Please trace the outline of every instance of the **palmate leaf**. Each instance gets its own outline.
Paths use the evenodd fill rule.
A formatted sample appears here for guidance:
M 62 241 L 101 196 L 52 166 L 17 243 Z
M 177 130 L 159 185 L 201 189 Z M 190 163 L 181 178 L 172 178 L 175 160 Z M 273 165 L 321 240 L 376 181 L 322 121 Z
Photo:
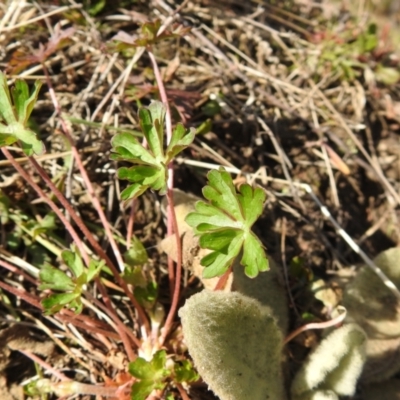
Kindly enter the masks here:
M 241 263 L 244 267 L 246 275 L 253 278 L 260 272 L 268 270 L 268 260 L 261 242 L 250 229 L 262 212 L 265 195 L 263 189 L 253 188 L 247 184 L 242 185 L 237 193 L 229 173 L 222 169 L 211 171 L 208 175 L 208 185 L 203 188 L 203 195 L 210 203 L 200 201 L 196 203 L 195 210 L 186 217 L 186 221 L 200 237 L 199 241 L 201 247 L 213 251 L 201 260 L 201 264 L 206 267 L 203 274 L 206 279 L 224 274 L 242 249 Z
M 126 161 L 135 165 L 131 167 L 123 167 L 118 170 L 118 175 L 119 179 L 125 179 L 132 183 L 120 194 L 123 200 L 131 199 L 139 196 L 148 189 L 152 189 L 157 191 L 161 194 L 165 194 L 167 189 L 168 171 L 168 165 L 177 154 L 178 154 L 194 140 L 195 133 L 194 129 L 187 130 L 180 124 L 173 130 L 171 140 L 166 150 L 164 147 L 164 126 L 166 111 L 164 104 L 158 101 L 154 101 L 147 107 L 141 108 L 138 113 L 141 129 L 148 145 L 148 149 L 138 142 L 137 138 L 133 135 L 129 133 L 124 133 L 118 134 L 112 139 L 113 153 L 111 157 L 113 160 Z

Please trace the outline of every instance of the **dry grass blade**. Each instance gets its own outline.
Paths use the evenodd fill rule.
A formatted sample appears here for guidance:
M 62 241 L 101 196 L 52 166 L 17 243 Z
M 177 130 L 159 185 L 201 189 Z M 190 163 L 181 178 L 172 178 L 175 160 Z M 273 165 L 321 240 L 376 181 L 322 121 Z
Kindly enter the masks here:
M 168 199 L 173 203 L 173 188 L 199 196 L 207 180 L 207 171 L 224 167 L 238 187 L 245 182 L 263 188 L 267 194 L 263 213 L 254 227 L 271 258 L 283 261 L 284 285 L 290 299 L 290 326 L 297 327 L 287 340 L 297 336 L 289 345 L 296 363 L 302 360 L 310 344 L 300 332 L 339 323 L 346 313 L 333 320 L 330 308 L 312 297 L 307 289 L 315 280 L 350 271 L 348 267 L 361 261 L 375 272 L 397 299 L 400 290 L 371 260 L 377 253 L 400 244 L 400 145 L 400 62 L 394 45 L 399 30 L 386 28 L 398 17 L 395 10 L 387 17 L 384 5 L 376 27 L 366 1 L 345 12 L 332 0 L 312 1 L 224 0 L 138 0 L 127 6 L 125 1 L 56 2 L 11 0 L 0 5 L 0 69 L 6 72 L 8 87 L 17 88 L 22 77 L 31 87 L 37 79 L 43 84 L 27 125 L 45 145 L 47 154 L 33 157 L 25 155 L 18 142 L 0 141 L 0 333 L 12 323 L 29 323 L 28 335 L 56 347 L 51 354 L 34 353 L 35 348 L 15 348 L 59 378 L 40 381 L 35 371 L 22 370 L 16 380 L 27 388 L 34 387 L 83 400 L 95 395 L 129 400 L 131 387 L 144 381 L 130 375 L 134 359 L 142 357 L 149 367 L 162 348 L 178 370 L 189 360 L 176 311 L 188 296 L 203 286 L 185 264 L 182 271 L 158 249 L 159 242 L 174 232 L 178 255 L 181 244 L 173 205 L 163 224 L 162 200 L 155 190 L 125 204 L 120 197 L 127 183 L 119 178 L 118 169 L 132 166 L 130 161 L 115 161 L 112 140 L 118 134 L 131 139 L 135 149 L 143 137 L 138 109 L 160 99 L 167 109 L 165 143 L 169 142 L 179 122 L 198 131 L 193 143 L 168 165 Z M 203 383 L 180 381 L 174 367 L 167 372 L 149 398 L 214 399 Z M 44 300 L 65 293 L 84 307 L 80 315 L 63 296 L 54 307 L 66 303 L 53 315 L 44 314 Z M 5 368 L 0 367 L 0 385 L 12 390 L 8 367 L 21 361 L 7 348 L 3 349 Z M 57 285 L 43 287 L 43 271 L 54 274 L 70 288 L 63 293 Z M 303 315 L 313 315 L 323 325 L 304 322 Z M 200 248 L 192 247 L 182 260 L 196 257 Z M 14 88 L 9 101 L 21 112 Z M 309 333 L 310 341 L 319 341 L 317 334 Z M 0 130 L 6 125 L 0 112 Z M 118 40 L 135 46 L 120 47 Z M 64 369 L 70 381 L 62 382 Z M 286 367 L 297 369 L 291 359 Z M 89 275 L 99 265 L 98 275 Z

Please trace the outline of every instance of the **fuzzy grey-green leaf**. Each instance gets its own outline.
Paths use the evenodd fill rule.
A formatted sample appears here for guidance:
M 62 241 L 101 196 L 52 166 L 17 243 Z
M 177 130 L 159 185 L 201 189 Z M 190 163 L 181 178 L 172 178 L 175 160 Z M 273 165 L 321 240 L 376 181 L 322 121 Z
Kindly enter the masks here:
M 190 353 L 199 372 L 203 379 L 221 400 L 263 400 L 267 399 L 280 400 L 285 400 L 281 367 L 282 335 L 268 307 L 263 306 L 257 301 L 237 293 L 203 291 L 189 298 L 179 312 L 182 322 L 184 337 Z

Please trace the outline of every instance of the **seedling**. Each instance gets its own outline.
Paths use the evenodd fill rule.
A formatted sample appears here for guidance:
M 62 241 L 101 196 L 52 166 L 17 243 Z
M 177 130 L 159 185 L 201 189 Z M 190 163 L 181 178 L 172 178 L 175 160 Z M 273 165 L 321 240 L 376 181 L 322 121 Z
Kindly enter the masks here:
M 82 259 L 76 251 L 65 250 L 61 255 L 63 260 L 73 274 L 72 278 L 62 271 L 47 264 L 44 265 L 40 272 L 39 276 L 42 283 L 39 287 L 40 291 L 48 289 L 65 292 L 57 294 L 51 294 L 41 302 L 47 315 L 53 314 L 59 311 L 66 306 L 74 310 L 77 314 L 81 312 L 83 307 L 82 305 L 81 296 L 85 286 L 97 276 L 104 265 L 104 262 L 99 262 L 91 260 L 88 268 L 84 267 Z
M 122 133 L 115 136 L 112 141 L 113 150 L 116 154 L 112 154 L 111 158 L 115 160 L 127 161 L 136 165 L 130 168 L 124 167 L 118 168 L 118 177 L 133 182 L 121 194 L 122 199 L 126 200 L 138 197 L 148 189 L 158 190 L 160 194 L 165 194 L 167 190 L 168 168 L 168 164 L 185 148 L 193 142 L 195 134 L 195 129 L 186 130 L 182 124 L 178 123 L 176 127 L 173 131 L 171 140 L 166 149 L 164 149 L 164 126 L 166 109 L 162 102 L 154 101 L 146 108 L 139 109 L 139 115 L 140 125 L 149 147 L 147 150 L 131 133 Z
M 30 95 L 28 86 L 24 80 L 16 80 L 14 88 L 10 91 L 8 87 L 7 80 L 4 74 L 0 71 L 0 146 L 8 146 L 20 140 L 23 149 L 26 155 L 42 154 L 44 150 L 44 146 L 42 142 L 38 140 L 34 131 L 28 127 L 28 121 L 36 102 L 42 84 L 36 80 L 33 91 Z
M 188 361 L 173 363 L 174 364 L 168 362 L 166 352 L 163 350 L 156 352 L 151 360 L 147 361 L 139 356 L 134 362 L 129 364 L 129 370 L 130 374 L 140 380 L 132 386 L 131 400 L 145 400 L 153 390 L 163 390 L 167 385 L 169 379 L 179 383 L 184 382 L 192 382 L 198 380 L 199 376 L 194 370 L 192 364 Z
M 261 214 L 266 196 L 263 190 L 259 188 L 253 188 L 247 184 L 242 185 L 237 193 L 229 173 L 222 169 L 211 171 L 208 175 L 208 185 L 203 188 L 203 195 L 211 204 L 200 201 L 195 205 L 196 211 L 189 214 L 186 218 L 186 222 L 195 230 L 195 234 L 200 235 L 200 247 L 212 250 L 211 253 L 202 258 L 201 265 L 206 267 L 203 274 L 204 278 L 210 278 L 223 275 L 228 269 L 243 248 L 241 263 L 244 267 L 247 276 L 253 278 L 260 272 L 268 270 L 268 261 L 262 243 L 250 229 Z

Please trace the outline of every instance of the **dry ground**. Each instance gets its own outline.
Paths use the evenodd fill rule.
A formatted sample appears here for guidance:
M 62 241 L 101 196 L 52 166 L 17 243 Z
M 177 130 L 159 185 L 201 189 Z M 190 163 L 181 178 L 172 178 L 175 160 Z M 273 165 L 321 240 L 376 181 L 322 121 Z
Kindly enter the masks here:
M 200 135 L 175 163 L 175 187 L 197 195 L 201 194 L 209 164 L 231 168 L 239 182 L 245 176 L 264 187 L 268 195 L 264 213 L 256 225 L 256 230 L 274 259 L 289 271 L 288 285 L 293 296 L 291 329 L 303 324 L 297 315 L 307 312 L 323 317 L 318 306 L 308 304 L 302 297 L 309 282 L 360 262 L 359 258 L 323 216 L 316 202 L 299 187 L 298 183 L 307 183 L 340 224 L 370 257 L 400 243 L 400 73 L 395 38 L 399 17 L 395 8 L 381 11 L 377 33 L 368 28 L 371 18 L 364 3 L 355 11 L 331 2 L 283 1 L 188 0 L 177 14 L 178 2 L 163 0 L 107 2 L 95 12 L 100 2 L 50 1 L 28 2 L 11 0 L 0 6 L 0 70 L 7 72 L 11 84 L 19 75 L 31 83 L 40 79 L 44 84 L 32 116 L 32 123 L 46 147 L 46 154 L 37 159 L 79 214 L 114 263 L 115 254 L 76 164 L 71 157 L 71 148 L 63 135 L 62 115 L 72 136 L 120 251 L 125 252 L 126 238 L 133 232 L 149 251 L 148 273 L 159 283 L 159 300 L 168 310 L 169 298 L 165 257 L 155 247 L 166 234 L 158 195 L 148 193 L 134 203 L 124 204 L 118 196 L 125 183 L 115 178 L 116 164 L 110 160 L 110 141 L 117 128 L 138 129 L 137 108 L 159 97 L 150 60 L 145 52 L 132 62 L 133 52 L 116 53 L 108 44 L 119 31 L 134 35 L 146 21 L 160 19 L 164 24 L 169 17 L 190 30 L 185 36 L 156 44 L 154 51 L 163 76 L 175 121 L 181 119 L 186 126 L 198 127 L 206 121 L 211 122 L 209 132 Z M 57 356 L 48 362 L 70 377 L 88 383 L 100 382 L 106 377 L 113 379 L 127 365 L 117 335 L 106 337 L 88 332 L 84 317 L 74 326 L 73 319 L 44 318 L 32 303 L 20 298 L 23 292 L 37 300 L 41 297 L 35 285 L 20 273 L 29 274 L 28 264 L 38 268 L 45 260 L 55 264 L 60 251 L 72 240 L 58 221 L 51 231 L 32 233 L 50 210 L 0 152 L 0 199 L 11 215 L 1 220 L 0 242 L 1 280 L 17 291 L 10 293 L 2 286 L 0 312 L 2 329 L 15 320 L 27 324 L 37 338 L 26 339 L 28 350 L 47 356 L 48 352 L 35 348 L 38 342 L 56 340 Z M 0 370 L 10 399 L 22 398 L 10 394 L 15 382 L 19 383 L 36 374 L 18 352 L 21 348 L 6 335 L 1 340 Z M 113 300 L 122 309 L 120 317 L 138 334 L 138 323 L 128 299 L 117 295 L 119 288 L 110 285 Z M 48 51 L 44 60 L 60 109 L 56 109 L 42 66 L 34 57 L 42 43 Z M 45 191 L 49 190 L 17 148 L 8 146 L 19 163 Z M 51 51 L 52 40 L 61 29 L 66 43 Z M 109 325 L 100 318 L 97 328 L 110 329 Z M 369 40 L 377 40 L 374 49 L 368 49 Z M 180 346 L 180 338 L 167 344 Z M 200 386 L 199 399 L 207 396 Z M 305 339 L 297 345 L 306 348 Z M 93 317 L 93 310 L 83 313 Z

